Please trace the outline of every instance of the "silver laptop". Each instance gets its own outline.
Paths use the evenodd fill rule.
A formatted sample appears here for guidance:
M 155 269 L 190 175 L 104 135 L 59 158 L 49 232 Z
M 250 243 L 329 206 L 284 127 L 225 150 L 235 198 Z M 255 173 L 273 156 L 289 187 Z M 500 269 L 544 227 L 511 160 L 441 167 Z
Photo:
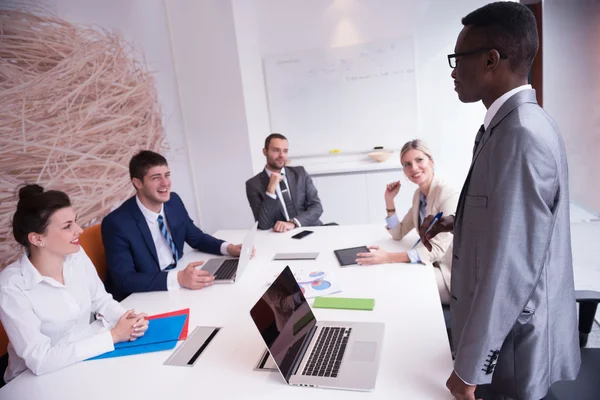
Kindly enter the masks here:
M 201 269 L 208 271 L 215 277 L 215 283 L 234 283 L 241 275 L 246 268 L 251 258 L 257 230 L 258 223 L 256 222 L 246 235 L 243 242 L 241 252 L 239 258 L 234 258 L 230 257 L 224 258 L 212 258 L 208 260 L 202 265 Z
M 286 267 L 249 312 L 261 335 L 274 361 L 286 382 L 291 385 L 367 391 L 374 388 L 383 344 L 384 330 L 384 323 L 352 322 L 333 322 L 317 321 L 289 267 Z

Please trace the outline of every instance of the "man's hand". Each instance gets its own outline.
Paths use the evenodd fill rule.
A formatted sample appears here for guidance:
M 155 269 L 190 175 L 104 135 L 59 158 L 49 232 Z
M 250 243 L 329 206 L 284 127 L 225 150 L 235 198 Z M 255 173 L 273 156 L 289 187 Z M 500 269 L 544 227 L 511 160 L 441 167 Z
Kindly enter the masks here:
M 267 192 L 274 195 L 276 193 L 276 189 L 279 184 L 282 180 L 283 178 L 281 174 L 280 173 L 272 172 L 270 178 L 267 188 Z
M 227 247 L 227 252 L 230 256 L 239 257 L 241 254 L 242 244 L 238 244 L 234 245 L 230 243 Z M 253 247 L 251 255 L 251 260 L 254 256 L 255 254 L 255 248 Z
M 432 250 L 432 246 L 430 240 L 438 234 L 444 232 L 453 232 L 454 228 L 454 216 L 446 216 L 441 218 L 432 228 L 425 236 L 425 233 L 434 218 L 434 215 L 428 215 L 424 220 L 419 230 L 419 235 L 424 246 L 430 251 Z
M 484 400 L 482 399 L 476 399 L 474 393 L 477 386 L 475 385 L 469 385 L 462 381 L 458 376 L 454 370 L 446 383 L 446 386 L 456 400 Z
M 239 257 L 241 253 L 242 245 L 243 244 L 239 244 L 233 245 L 234 244 L 229 244 L 227 247 L 227 252 L 230 256 Z
M 282 221 L 277 221 L 274 226 L 273 229 L 274 232 L 285 232 L 291 230 L 295 228 L 295 226 L 292 222 Z
M 214 281 L 214 277 L 207 271 L 195 268 L 203 265 L 203 261 L 189 263 L 186 268 L 178 272 L 177 278 L 180 286 L 183 287 L 194 290 L 203 288 L 212 285 Z

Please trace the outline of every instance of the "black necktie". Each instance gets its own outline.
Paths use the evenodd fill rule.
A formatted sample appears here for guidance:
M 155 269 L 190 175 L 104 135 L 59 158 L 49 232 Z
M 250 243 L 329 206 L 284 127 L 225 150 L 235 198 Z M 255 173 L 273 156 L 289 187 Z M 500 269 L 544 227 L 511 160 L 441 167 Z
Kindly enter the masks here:
M 477 149 L 483 135 L 485 131 L 485 128 L 483 124 L 482 124 L 476 136 L 474 145 L 473 150 L 473 157 L 475 154 Z
M 290 193 L 284 179 L 282 179 L 280 183 L 280 188 L 283 198 L 287 211 L 289 219 L 291 220 L 297 216 L 297 213 L 293 203 L 291 197 Z

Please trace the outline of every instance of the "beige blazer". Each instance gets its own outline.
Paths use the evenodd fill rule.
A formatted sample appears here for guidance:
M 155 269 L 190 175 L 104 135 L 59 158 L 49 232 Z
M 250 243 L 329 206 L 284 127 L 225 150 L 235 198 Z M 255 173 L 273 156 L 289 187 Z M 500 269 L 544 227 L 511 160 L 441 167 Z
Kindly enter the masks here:
M 433 265 L 434 262 L 440 269 L 449 293 L 451 286 L 452 244 L 453 238 L 452 233 L 444 233 L 436 235 L 431 241 L 432 249 L 430 253 L 421 242 L 415 249 L 418 253 L 422 262 L 427 265 Z M 444 216 L 455 214 L 459 197 L 459 192 L 446 183 L 435 174 L 427 198 L 426 215 L 434 215 L 442 211 Z M 418 224 L 420 200 L 420 191 L 418 188 L 413 195 L 412 206 L 398 225 L 388 231 L 395 240 L 400 240 L 415 227 L 418 231 Z

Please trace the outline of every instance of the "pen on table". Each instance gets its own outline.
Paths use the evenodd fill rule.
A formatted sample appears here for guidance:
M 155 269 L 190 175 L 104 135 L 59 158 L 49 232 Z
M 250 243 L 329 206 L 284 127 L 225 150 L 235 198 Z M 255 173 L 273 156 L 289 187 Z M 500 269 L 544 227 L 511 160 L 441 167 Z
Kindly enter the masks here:
M 434 218 L 429 225 L 429 226 L 425 232 L 424 236 L 426 235 L 439 220 L 442 217 L 443 213 L 444 212 L 439 212 Z M 413 249 L 421 242 L 421 238 L 419 238 L 412 248 Z

